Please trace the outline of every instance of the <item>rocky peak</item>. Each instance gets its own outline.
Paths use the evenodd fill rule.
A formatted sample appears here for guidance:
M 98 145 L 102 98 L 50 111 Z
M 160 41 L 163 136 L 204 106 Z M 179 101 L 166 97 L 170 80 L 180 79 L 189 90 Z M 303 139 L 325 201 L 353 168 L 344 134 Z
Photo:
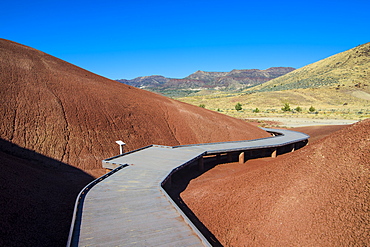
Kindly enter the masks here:
M 202 88 L 221 88 L 239 89 L 247 86 L 251 86 L 263 83 L 267 81 L 285 74 L 294 70 L 294 68 L 286 67 L 273 67 L 265 70 L 249 69 L 239 70 L 235 69 L 229 72 L 210 72 L 199 70 L 188 76 L 182 79 L 174 79 L 161 76 L 151 76 L 139 77 L 132 80 L 117 80 L 119 81 L 136 87 L 145 88 L 149 88 L 153 90 L 169 89 Z

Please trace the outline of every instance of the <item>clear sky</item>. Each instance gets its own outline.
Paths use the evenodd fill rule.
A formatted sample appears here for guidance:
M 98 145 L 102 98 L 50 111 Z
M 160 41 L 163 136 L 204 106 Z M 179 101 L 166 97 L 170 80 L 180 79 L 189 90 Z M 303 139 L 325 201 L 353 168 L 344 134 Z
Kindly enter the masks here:
M 0 2 L 0 37 L 14 41 L 40 50 L 93 72 L 111 79 L 131 79 L 139 76 L 160 75 L 175 78 L 183 78 L 198 70 L 211 71 L 229 71 L 233 69 L 265 69 L 276 66 L 287 66 L 298 68 L 370 41 L 370 0 L 351 0 L 269 1 L 257 0 L 251 1 L 221 0 L 159 0 L 153 1 L 139 0 L 123 1 L 107 0 L 103 1 L 55 0 L 10 0 Z

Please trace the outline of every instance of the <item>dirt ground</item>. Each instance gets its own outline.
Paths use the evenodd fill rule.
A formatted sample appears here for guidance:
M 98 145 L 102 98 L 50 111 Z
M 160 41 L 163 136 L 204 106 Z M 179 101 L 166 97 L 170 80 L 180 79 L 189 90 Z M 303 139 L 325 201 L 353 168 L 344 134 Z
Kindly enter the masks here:
M 370 223 L 369 210 L 370 188 L 369 183 L 370 171 L 370 120 L 366 120 L 350 126 L 320 126 L 296 128 L 312 137 L 309 145 L 292 153 L 282 155 L 275 158 L 267 158 L 248 161 L 243 165 L 236 163 L 218 165 L 211 170 L 192 180 L 186 189 L 181 195 L 182 199 L 202 222 L 224 246 L 370 246 Z
M 253 121 L 271 123 L 275 123 L 275 125 L 287 127 L 289 128 L 294 127 L 316 126 L 333 125 L 346 125 L 355 123 L 359 120 L 336 119 L 319 119 L 315 118 L 293 117 L 260 117 L 258 118 L 249 118 L 246 120 Z

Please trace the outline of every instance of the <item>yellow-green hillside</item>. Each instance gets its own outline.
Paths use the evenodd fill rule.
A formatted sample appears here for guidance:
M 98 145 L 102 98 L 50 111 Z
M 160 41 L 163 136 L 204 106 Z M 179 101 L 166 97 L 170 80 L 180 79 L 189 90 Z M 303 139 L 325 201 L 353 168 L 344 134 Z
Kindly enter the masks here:
M 321 118 L 362 119 L 370 117 L 370 43 L 367 43 L 296 70 L 285 75 L 262 84 L 248 89 L 238 93 L 224 92 L 216 92 L 189 97 L 181 98 L 179 100 L 196 105 L 204 105 L 207 109 L 219 111 L 232 116 L 242 118 L 260 116 L 287 116 Z M 292 110 L 285 112 L 281 109 L 287 102 Z M 242 110 L 236 111 L 235 106 L 239 101 L 242 105 Z M 315 108 L 313 112 L 308 112 L 311 105 Z M 301 112 L 294 111 L 298 107 L 302 108 Z M 255 113 L 257 107 L 260 112 Z
M 248 92 L 263 91 L 277 91 L 301 88 L 314 88 L 337 85 L 338 87 L 347 86 L 354 86 L 357 84 L 369 84 L 370 74 L 370 43 L 367 43 L 341 53 L 332 56 L 291 72 L 287 74 L 247 90 Z M 370 87 L 361 87 L 361 91 L 365 91 L 370 92 Z

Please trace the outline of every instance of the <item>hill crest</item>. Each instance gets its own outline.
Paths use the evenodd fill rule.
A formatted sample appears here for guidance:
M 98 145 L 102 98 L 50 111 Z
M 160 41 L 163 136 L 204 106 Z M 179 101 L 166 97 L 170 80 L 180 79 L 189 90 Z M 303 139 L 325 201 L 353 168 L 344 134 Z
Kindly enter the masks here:
M 101 175 L 103 171 L 101 167 L 101 160 L 118 154 L 118 148 L 115 141 L 120 139 L 127 143 L 126 150 L 133 150 L 151 144 L 173 145 L 251 139 L 268 136 L 265 132 L 243 121 L 225 116 L 221 114 L 174 100 L 102 77 L 42 52 L 4 39 L 0 39 L 0 114 L 3 118 L 0 124 L 1 128 L 0 137 L 15 144 L 87 171 L 94 175 Z
M 315 88 L 326 86 L 340 85 L 341 86 L 353 86 L 357 84 L 368 84 L 370 77 L 370 42 L 334 55 L 301 68 L 262 84 L 249 89 L 247 90 L 252 92 L 277 91 L 294 89 Z

